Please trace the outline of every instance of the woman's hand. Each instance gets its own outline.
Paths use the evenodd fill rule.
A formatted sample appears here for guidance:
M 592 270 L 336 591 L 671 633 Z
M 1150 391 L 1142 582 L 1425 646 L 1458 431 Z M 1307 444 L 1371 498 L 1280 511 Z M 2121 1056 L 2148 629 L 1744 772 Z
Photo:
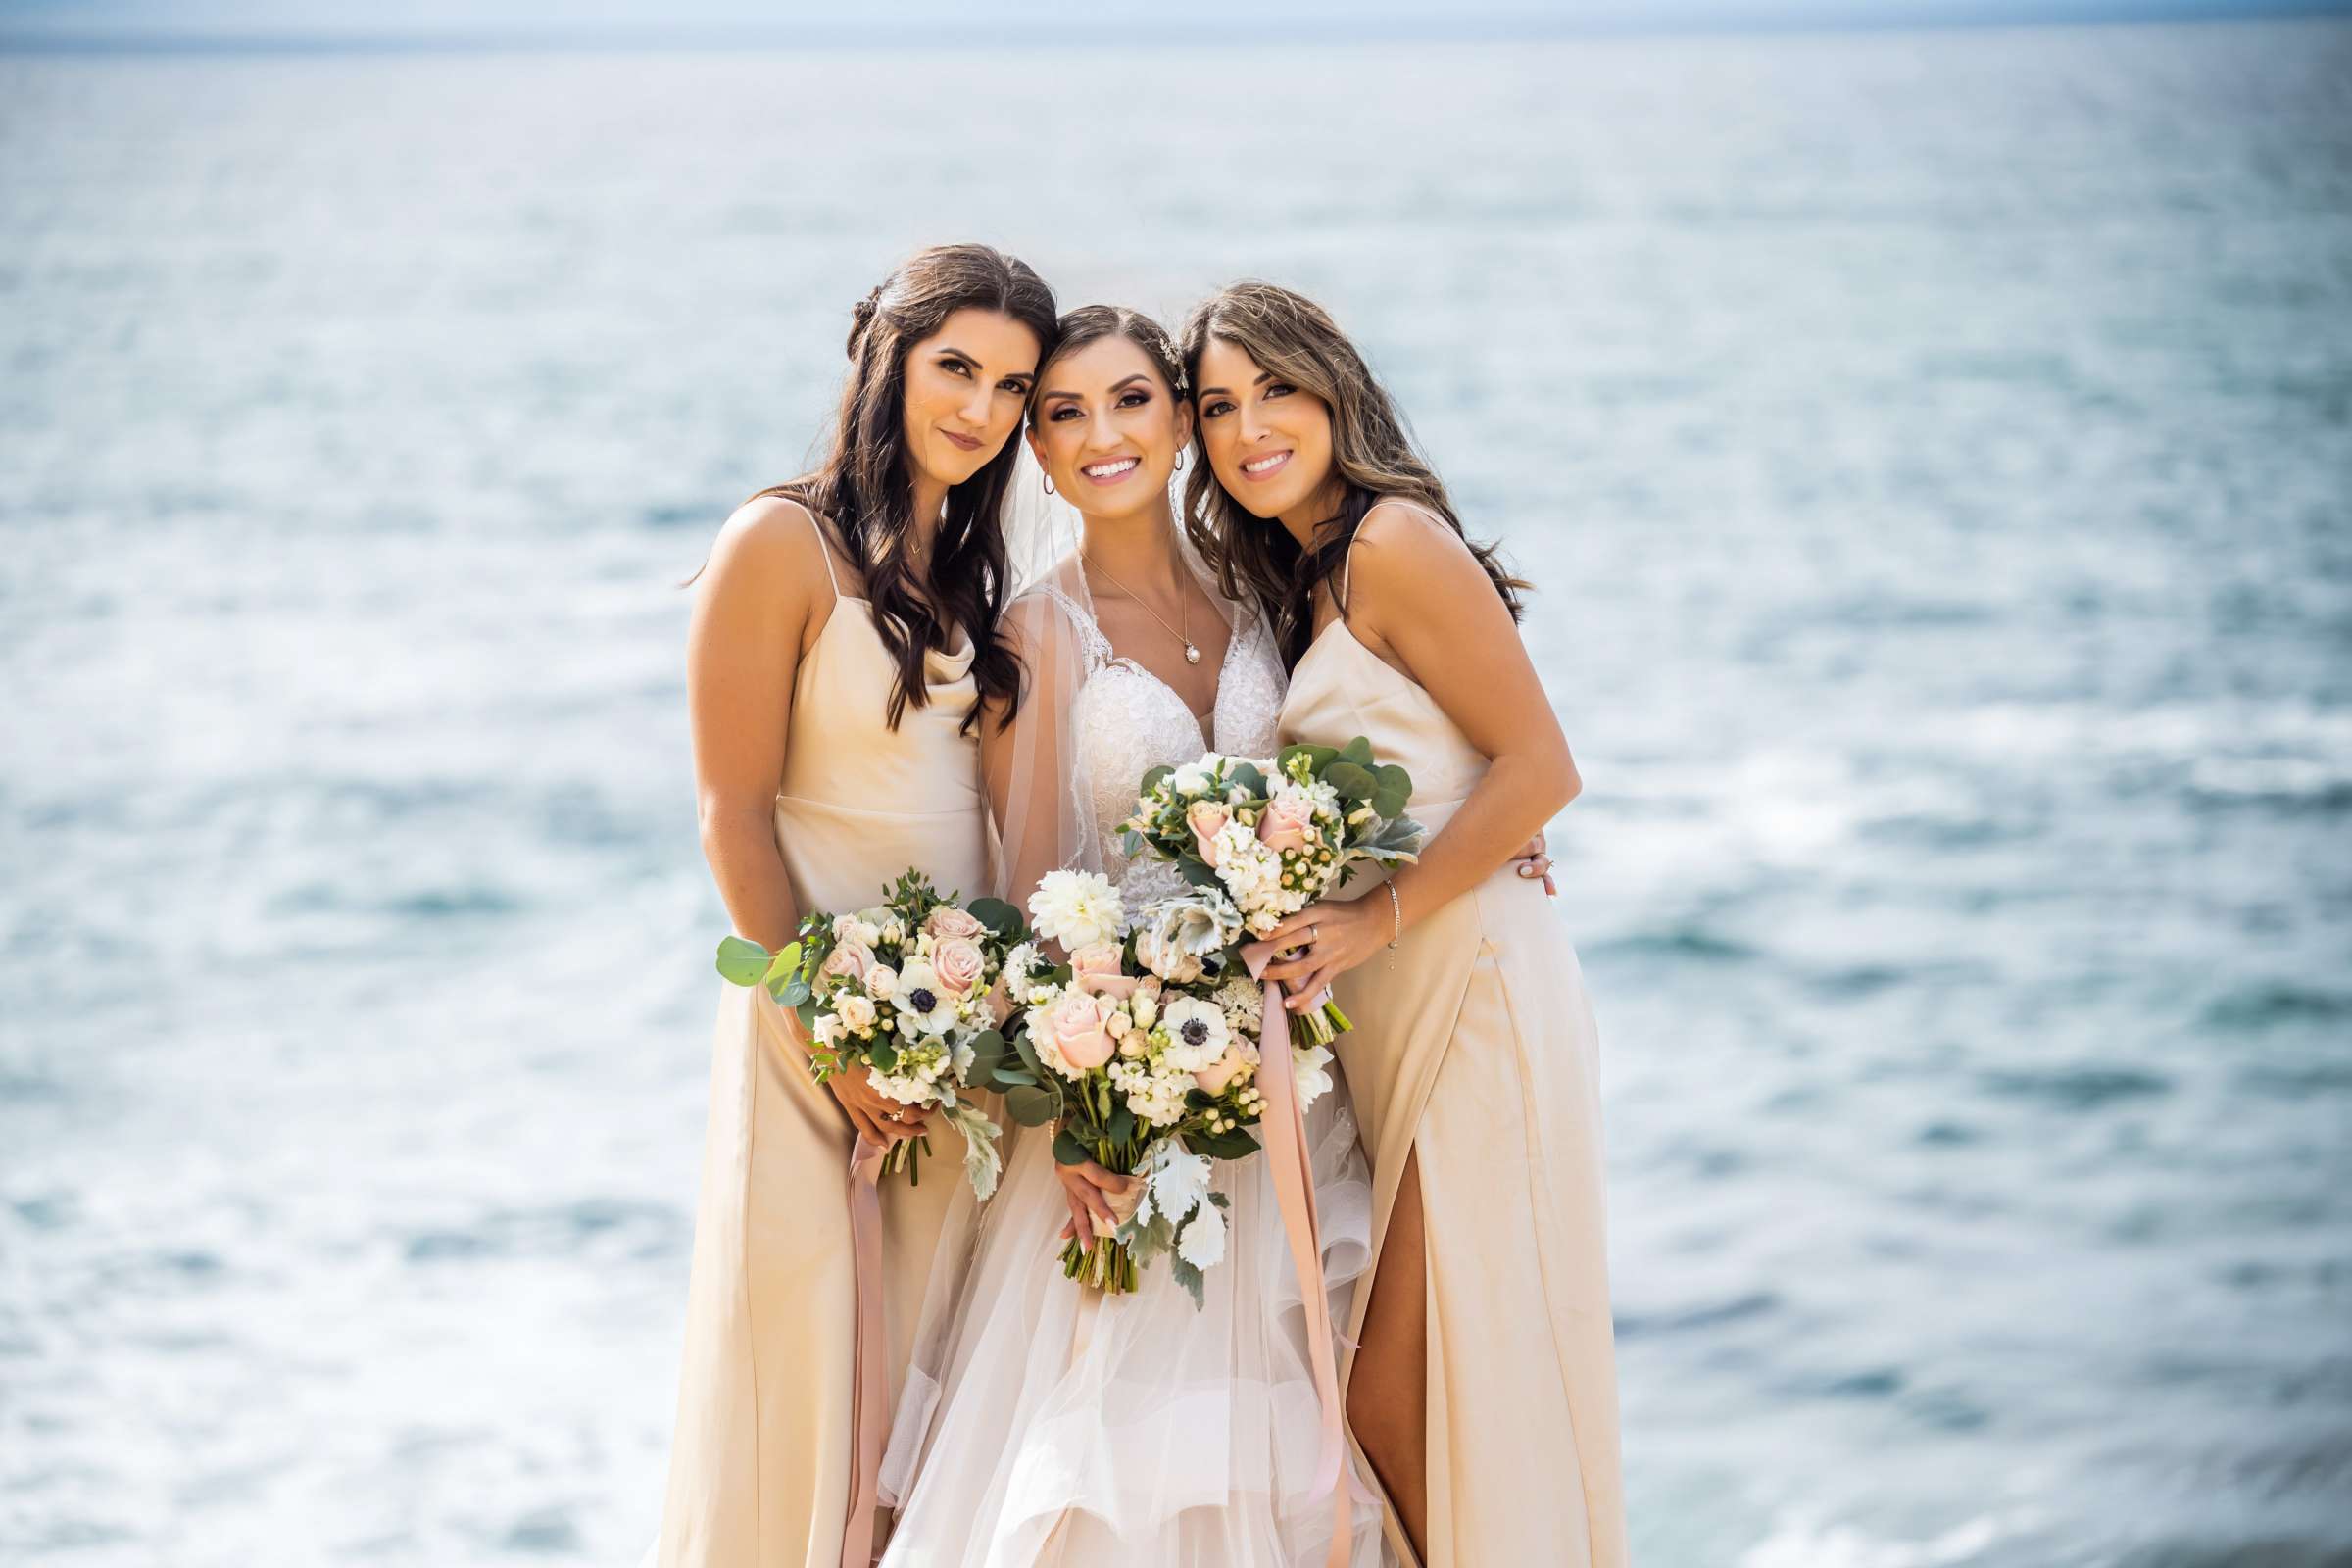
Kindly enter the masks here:
M 1540 829 L 1514 857 L 1518 875 L 1527 879 L 1542 878 L 1546 894 L 1556 896 L 1556 886 L 1551 875 L 1552 861 L 1548 856 L 1546 835 Z
M 1266 938 L 1279 950 L 1303 945 L 1303 953 L 1274 960 L 1263 970 L 1263 978 L 1284 982 L 1287 1010 L 1299 1013 L 1319 1004 L 1332 980 L 1361 963 L 1389 945 L 1396 931 L 1396 913 L 1390 894 L 1377 889 L 1353 901 L 1326 901 L 1283 919 Z
M 927 1107 L 905 1105 L 884 1096 L 872 1086 L 863 1067 L 858 1066 L 828 1078 L 825 1084 L 861 1137 L 885 1150 L 897 1141 L 919 1136 L 927 1131 Z
M 1115 1228 L 1119 1219 L 1104 1197 L 1105 1193 L 1124 1195 L 1137 1178 L 1117 1175 L 1090 1159 L 1076 1165 L 1056 1164 L 1056 1174 L 1063 1187 L 1071 1217 L 1059 1234 L 1061 1239 L 1090 1243 L 1100 1234 L 1093 1221 L 1099 1216 L 1104 1227 Z

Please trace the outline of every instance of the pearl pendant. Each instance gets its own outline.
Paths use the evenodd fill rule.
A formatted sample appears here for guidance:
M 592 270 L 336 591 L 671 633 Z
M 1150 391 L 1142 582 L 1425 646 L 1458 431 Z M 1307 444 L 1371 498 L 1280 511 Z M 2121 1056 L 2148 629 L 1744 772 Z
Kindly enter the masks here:
M 1185 656 L 1189 664 L 1198 664 L 1200 658 L 1200 651 L 1197 646 L 1187 642 L 1185 648 Z

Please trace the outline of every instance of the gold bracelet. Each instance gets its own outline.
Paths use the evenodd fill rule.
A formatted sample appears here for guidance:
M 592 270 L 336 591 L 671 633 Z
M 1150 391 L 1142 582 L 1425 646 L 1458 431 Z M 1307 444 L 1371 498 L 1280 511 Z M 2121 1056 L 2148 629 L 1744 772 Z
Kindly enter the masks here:
M 1394 886 L 1393 880 L 1383 884 L 1391 897 L 1394 922 L 1394 932 L 1391 942 L 1386 946 L 1390 955 L 1385 966 L 1393 970 L 1395 960 L 1394 956 L 1401 940 L 1401 907 L 1400 899 Z

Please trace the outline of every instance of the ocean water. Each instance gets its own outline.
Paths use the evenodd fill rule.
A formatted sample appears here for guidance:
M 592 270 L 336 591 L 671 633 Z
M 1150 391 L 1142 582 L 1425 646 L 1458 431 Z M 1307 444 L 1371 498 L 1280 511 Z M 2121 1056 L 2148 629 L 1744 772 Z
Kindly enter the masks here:
M 722 915 L 697 852 L 682 705 L 683 578 L 741 497 L 796 470 L 837 387 L 848 307 L 900 253 L 935 238 L 986 236 L 1032 259 L 1064 295 L 1176 312 L 1221 279 L 1254 272 L 1316 292 L 1363 338 L 1467 510 L 1541 587 L 1527 630 L 1589 784 L 1554 828 L 1561 896 L 1602 1016 L 1628 1497 L 1638 1562 L 1754 1568 L 2352 1563 L 2352 24 L 2317 24 L 1230 51 L 1152 44 L 947 53 L 0 57 L 0 1559 L 33 1565 L 630 1563 L 656 1525 L 668 1439 Z

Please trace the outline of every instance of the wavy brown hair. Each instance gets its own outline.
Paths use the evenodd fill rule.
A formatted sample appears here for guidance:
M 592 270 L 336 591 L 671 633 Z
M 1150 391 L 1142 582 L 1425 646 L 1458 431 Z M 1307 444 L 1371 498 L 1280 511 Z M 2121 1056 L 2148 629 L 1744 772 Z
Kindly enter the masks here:
M 904 262 L 855 308 L 847 347 L 852 366 L 821 462 L 812 472 L 758 493 L 797 501 L 834 526 L 861 570 L 878 631 L 899 668 L 887 717 L 895 730 L 906 707 L 927 705 L 923 659 L 926 648 L 946 648 L 951 628 L 960 626 L 974 645 L 975 701 L 962 719 L 965 732 L 975 729 L 984 704 L 1002 702 L 1007 721 L 1019 703 L 1020 662 L 999 622 L 1011 587 L 1001 507 L 1016 462 L 1017 432 L 972 477 L 951 488 L 924 577 L 918 579 L 909 558 L 914 471 L 905 431 L 906 361 L 914 345 L 938 332 L 951 315 L 965 308 L 1001 312 L 1034 332 L 1043 358 L 1056 345 L 1056 308 L 1052 290 L 1028 265 L 982 244 L 931 246 Z
M 1274 628 L 1286 664 L 1295 664 L 1311 641 L 1313 591 L 1338 574 L 1366 513 L 1385 499 L 1410 500 L 1438 514 L 1462 537 L 1517 621 L 1529 584 L 1503 568 L 1495 547 L 1469 539 L 1441 480 L 1420 454 L 1393 400 L 1334 319 L 1312 299 L 1275 284 L 1246 279 L 1223 288 L 1194 310 L 1181 336 L 1182 368 L 1188 385 L 1198 388 L 1201 358 L 1212 338 L 1236 345 L 1277 379 L 1319 398 L 1331 413 L 1334 467 L 1346 486 L 1337 513 L 1316 525 L 1313 548 L 1304 550 L 1279 522 L 1257 517 L 1222 488 L 1207 463 L 1204 426 L 1196 408 L 1196 462 L 1187 486 L 1184 523 L 1195 545 L 1214 567 L 1224 594 L 1256 602 Z

